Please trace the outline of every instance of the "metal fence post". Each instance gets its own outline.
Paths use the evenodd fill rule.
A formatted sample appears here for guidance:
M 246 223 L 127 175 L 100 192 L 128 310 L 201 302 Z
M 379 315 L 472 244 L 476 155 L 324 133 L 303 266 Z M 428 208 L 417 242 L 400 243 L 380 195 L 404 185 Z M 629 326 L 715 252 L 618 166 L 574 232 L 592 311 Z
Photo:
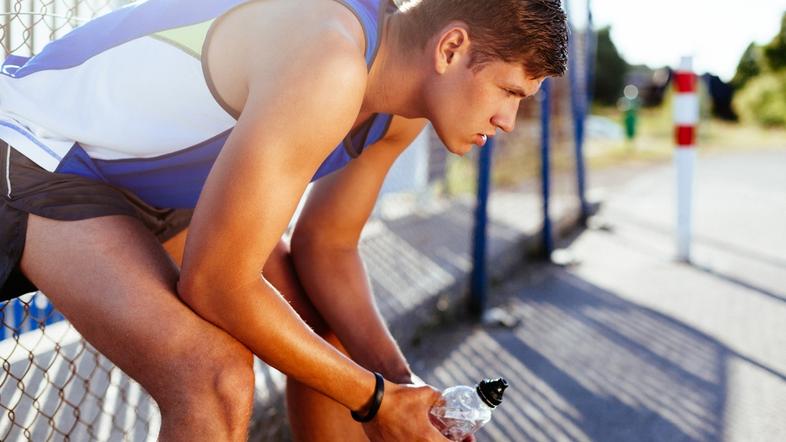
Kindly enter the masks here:
M 542 229 L 543 241 L 543 252 L 545 257 L 550 257 L 553 250 L 553 246 L 552 227 L 549 213 L 550 199 L 550 124 L 551 102 L 551 80 L 547 78 L 542 84 L 541 91 L 541 165 L 542 191 L 543 213 L 543 225 Z
M 575 162 L 577 181 L 577 192 L 580 204 L 581 216 L 581 222 L 585 223 L 590 213 L 590 209 L 586 199 L 585 178 L 584 139 L 585 120 L 587 107 L 586 94 L 587 85 L 579 83 L 586 78 L 580 79 L 578 74 L 576 31 L 569 17 L 569 27 L 571 32 L 569 42 L 568 72 L 570 85 L 571 106 L 574 129 Z M 569 13 L 569 0 L 565 0 L 565 10 Z M 587 69 L 586 61 L 580 66 Z M 588 48 L 585 46 L 584 50 L 586 54 Z
M 10 53 L 11 47 L 11 32 L 10 28 L 11 20 L 11 0 L 4 0 L 4 10 L 7 14 L 3 16 L 3 40 L 2 44 L 3 48 L 3 54 L 4 58 Z
M 482 317 L 486 307 L 487 278 L 486 265 L 487 213 L 488 198 L 490 192 L 491 166 L 494 143 L 491 137 L 480 151 L 480 155 L 478 163 L 478 177 L 477 200 L 473 238 L 473 267 L 471 277 L 471 293 L 469 309 L 471 314 L 478 318 Z
M 586 87 L 587 111 L 590 111 L 590 108 L 593 101 L 594 89 L 594 72 L 596 60 L 596 51 L 597 41 L 593 26 L 593 18 L 591 6 L 591 0 L 587 0 L 587 32 L 585 35 L 586 57 L 586 69 L 585 73 L 586 77 Z

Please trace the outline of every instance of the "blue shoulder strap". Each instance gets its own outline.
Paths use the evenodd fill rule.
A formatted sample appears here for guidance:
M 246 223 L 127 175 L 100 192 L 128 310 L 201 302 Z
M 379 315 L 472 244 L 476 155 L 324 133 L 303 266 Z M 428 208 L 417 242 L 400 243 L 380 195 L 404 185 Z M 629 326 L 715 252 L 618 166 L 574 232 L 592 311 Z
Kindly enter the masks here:
M 379 48 L 384 20 L 384 15 L 388 9 L 393 4 L 388 0 L 335 0 L 343 4 L 355 14 L 360 22 L 364 30 L 366 42 L 365 58 L 368 68 L 370 69 Z

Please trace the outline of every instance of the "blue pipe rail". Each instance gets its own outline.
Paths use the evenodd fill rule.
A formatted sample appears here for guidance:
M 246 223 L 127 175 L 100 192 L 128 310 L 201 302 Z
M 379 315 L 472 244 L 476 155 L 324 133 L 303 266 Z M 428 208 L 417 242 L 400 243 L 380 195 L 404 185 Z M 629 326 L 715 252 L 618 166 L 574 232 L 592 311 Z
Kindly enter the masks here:
M 573 20 L 569 19 L 570 36 L 569 43 L 568 71 L 570 86 L 571 107 L 574 130 L 575 161 L 577 182 L 577 192 L 580 204 L 580 211 L 581 221 L 584 225 L 590 215 L 591 209 L 586 197 L 586 171 L 584 151 L 586 117 L 589 107 L 591 92 L 591 65 L 594 61 L 592 36 L 592 29 L 591 2 L 587 0 L 587 9 L 588 13 L 584 45 L 584 62 L 585 74 L 584 78 L 580 79 L 577 67 L 578 53 L 576 46 L 577 42 Z M 570 0 L 565 0 L 566 12 L 570 18 L 569 10 Z M 580 84 L 583 79 L 584 84 Z
M 587 94 L 587 103 L 590 104 L 593 102 L 594 88 L 594 83 L 597 43 L 597 36 L 594 30 L 594 25 L 591 4 L 591 0 L 587 0 L 587 31 L 585 35 L 587 52 L 586 53 L 587 59 L 585 67 Z
M 477 199 L 473 237 L 473 266 L 471 276 L 470 299 L 469 310 L 473 316 L 480 318 L 485 310 L 487 302 L 487 289 L 488 285 L 486 268 L 487 230 L 488 217 L 487 210 L 491 184 L 491 167 L 494 142 L 491 137 L 480 151 L 478 166 L 478 178 Z
M 42 325 L 49 325 L 61 321 L 65 319 L 41 293 L 37 292 L 29 297 L 18 298 L 8 301 L 4 305 L 0 303 L 0 322 L 3 326 L 0 329 L 0 340 L 18 336 L 26 332 L 38 329 Z
M 542 233 L 543 241 L 543 252 L 545 257 L 550 257 L 553 250 L 553 243 L 552 226 L 550 216 L 550 157 L 551 89 L 551 80 L 547 78 L 542 84 L 540 94 L 541 92 L 541 169 L 542 187 L 543 219 Z

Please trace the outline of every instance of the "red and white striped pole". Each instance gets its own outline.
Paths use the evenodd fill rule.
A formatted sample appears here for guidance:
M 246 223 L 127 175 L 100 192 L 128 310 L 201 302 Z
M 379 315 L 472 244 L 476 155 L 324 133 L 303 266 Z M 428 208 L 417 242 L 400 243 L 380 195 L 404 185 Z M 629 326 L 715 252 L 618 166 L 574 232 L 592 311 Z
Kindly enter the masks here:
M 674 81 L 676 92 L 674 103 L 674 112 L 676 147 L 675 158 L 677 177 L 677 258 L 683 261 L 690 261 L 691 225 L 692 191 L 694 166 L 696 154 L 695 150 L 696 126 L 699 120 L 699 101 L 697 93 L 697 77 L 692 68 L 692 57 L 683 57 L 675 74 Z

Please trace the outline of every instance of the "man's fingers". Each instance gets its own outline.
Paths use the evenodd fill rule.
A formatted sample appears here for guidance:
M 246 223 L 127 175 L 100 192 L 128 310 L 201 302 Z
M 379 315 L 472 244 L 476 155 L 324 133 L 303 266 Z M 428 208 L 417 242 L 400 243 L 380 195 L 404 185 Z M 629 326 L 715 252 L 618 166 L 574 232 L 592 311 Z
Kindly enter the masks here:
M 433 426 L 434 425 L 429 425 L 430 429 L 428 431 L 427 437 L 429 441 L 439 442 L 443 442 L 449 440 L 448 438 L 441 434 L 442 433 Z
M 442 397 L 442 392 L 433 387 L 429 385 L 424 385 L 426 386 L 420 387 L 423 388 L 428 389 L 431 393 L 432 397 L 437 399 Z
M 449 440 L 432 424 L 429 418 L 428 431 L 428 440 L 432 441 L 436 441 L 443 442 Z M 424 389 L 428 389 L 431 393 L 429 398 L 432 406 L 439 401 L 443 399 L 441 392 L 430 386 L 425 386 Z

